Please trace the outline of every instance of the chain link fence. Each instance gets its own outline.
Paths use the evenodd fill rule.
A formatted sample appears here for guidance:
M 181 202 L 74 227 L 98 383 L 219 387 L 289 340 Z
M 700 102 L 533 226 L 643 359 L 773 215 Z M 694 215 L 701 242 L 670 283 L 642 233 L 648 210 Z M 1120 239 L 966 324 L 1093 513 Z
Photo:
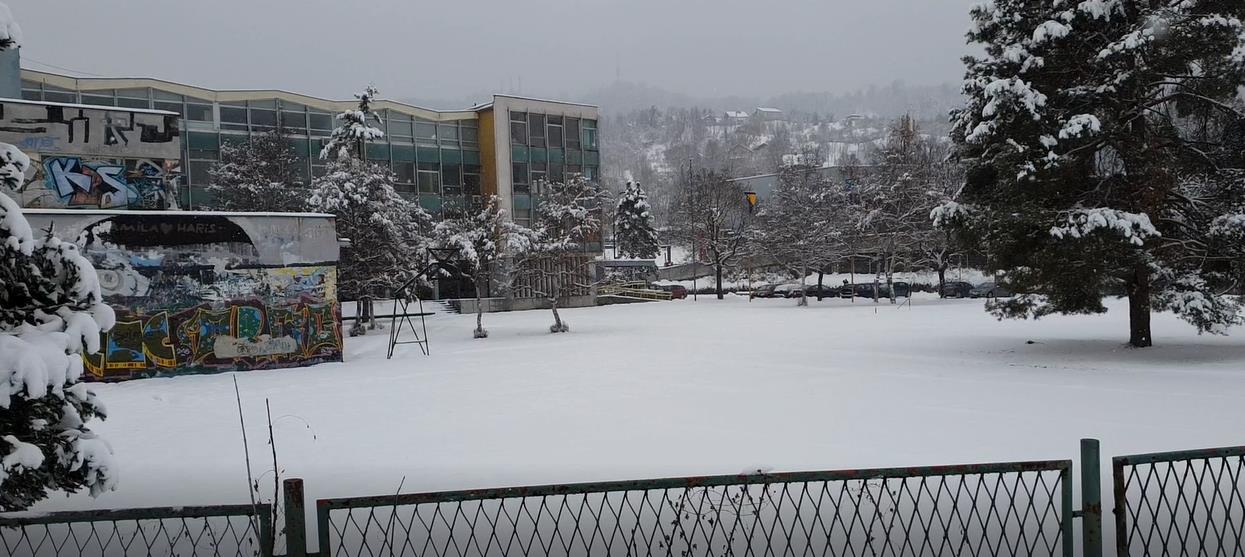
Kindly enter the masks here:
M 10 557 L 83 556 L 89 557 L 168 556 L 192 557 L 203 556 L 269 557 L 273 540 L 270 507 L 265 504 L 201 507 L 176 507 L 74 512 L 35 513 L 0 516 L 0 554 Z
M 1245 447 L 1225 448 L 1113 457 L 1113 467 L 1117 554 L 1121 556 L 1136 555 L 1184 556 L 1189 555 L 1245 555 Z
M 729 476 L 549 486 L 321 500 L 317 507 L 321 555 L 417 556 L 612 555 L 1071 555 L 1071 460 L 980 465 Z

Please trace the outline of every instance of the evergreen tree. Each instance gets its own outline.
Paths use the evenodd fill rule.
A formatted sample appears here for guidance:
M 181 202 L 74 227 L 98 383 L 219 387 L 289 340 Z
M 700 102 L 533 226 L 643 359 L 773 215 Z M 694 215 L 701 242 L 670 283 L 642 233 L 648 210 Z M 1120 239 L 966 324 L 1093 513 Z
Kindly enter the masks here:
M 623 257 L 641 259 L 651 259 L 658 256 L 659 246 L 653 213 L 646 193 L 637 182 L 628 179 L 624 191 L 617 202 L 615 210 L 615 239 L 620 253 Z
M 528 249 L 535 238 L 533 231 L 511 221 L 501 207 L 497 196 L 490 196 L 486 204 L 475 210 L 450 211 L 434 228 L 433 241 L 438 248 L 457 248 L 458 270 L 472 281 L 476 298 L 477 326 L 474 332 L 474 338 L 487 338 L 488 332 L 482 325 L 483 305 L 482 301 L 490 273 L 498 271 L 495 266 L 503 256 L 519 257 Z
M 249 138 L 247 142 L 239 144 L 227 143 L 221 145 L 221 160 L 213 165 L 210 171 L 212 182 L 207 189 L 212 196 L 214 209 L 228 211 L 286 212 L 301 210 L 306 203 L 306 185 L 299 170 L 306 162 L 299 158 L 289 140 L 278 129 Z
M 540 202 L 535 209 L 533 227 L 534 237 L 524 261 L 527 272 L 539 277 L 535 290 L 546 297 L 550 303 L 555 321 L 550 328 L 551 333 L 569 332 L 569 325 L 559 316 L 558 305 L 574 287 L 587 285 L 576 281 L 586 276 L 593 259 L 586 253 L 586 243 L 598 237 L 601 229 L 601 204 L 603 196 L 597 185 L 579 174 L 563 182 L 544 182 L 538 185 Z
M 970 40 L 984 47 L 985 55 L 967 58 L 966 106 L 954 113 L 954 137 L 969 174 L 960 200 L 934 211 L 935 219 L 991 255 L 990 261 L 1014 291 L 1031 293 L 989 306 L 1000 318 L 1104 312 L 1103 296 L 1120 292 L 1130 300 L 1130 345 L 1151 346 L 1150 311 L 1171 310 L 1203 332 L 1221 333 L 1240 321 L 1237 303 L 1225 295 L 1239 275 L 1242 245 L 1221 240 L 1239 231 L 1242 189 L 1240 150 L 1232 147 L 1245 126 L 1238 88 L 1245 80 L 1245 4 L 1239 0 L 1164 1 L 1092 0 L 1035 3 L 1027 0 L 997 0 L 974 9 Z
M 344 250 L 339 263 L 338 289 L 342 298 L 356 300 L 360 303 L 359 316 L 350 332 L 354 335 L 362 334 L 365 318 L 373 329 L 376 325 L 369 307 L 363 308 L 374 297 L 388 295 L 391 289 L 405 282 L 423 267 L 427 259 L 425 249 L 432 225 L 432 219 L 420 206 L 401 197 L 394 188 L 395 177 L 389 168 L 347 157 L 330 163 L 325 176 L 313 180 L 309 209 L 335 215 L 337 235 L 350 239 L 350 246 Z
M 371 103 L 379 92 L 375 87 L 369 85 L 362 94 L 355 95 L 359 102 L 356 109 L 342 112 L 337 117 L 339 124 L 332 132 L 321 151 L 320 155 L 321 159 L 340 159 L 354 157 L 366 161 L 365 151 L 366 141 L 381 139 L 385 133 L 371 123 L 380 123 L 380 117 L 371 110 Z
M 110 329 L 116 320 L 111 308 L 103 303 L 98 279 L 91 263 L 79 253 L 77 246 L 58 240 L 48 231 L 38 239 L 15 201 L 0 192 L 0 512 L 22 510 L 47 497 L 50 490 L 75 491 L 86 488 L 93 496 L 114 488 L 117 474 L 111 447 L 86 426 L 94 418 L 105 418 L 104 408 L 92 391 L 79 382 L 84 369 L 82 356 L 100 350 L 101 330 Z M 8 188 L 17 188 L 30 160 L 14 146 L 0 143 L 0 178 Z

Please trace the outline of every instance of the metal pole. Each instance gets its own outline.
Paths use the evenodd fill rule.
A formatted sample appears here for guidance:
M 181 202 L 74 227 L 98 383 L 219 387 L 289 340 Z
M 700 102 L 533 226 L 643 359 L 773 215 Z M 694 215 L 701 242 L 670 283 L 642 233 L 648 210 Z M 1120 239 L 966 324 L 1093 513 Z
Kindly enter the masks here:
M 1101 557 L 1103 549 L 1100 450 L 1100 442 L 1095 439 L 1082 439 L 1080 443 L 1081 449 L 1081 475 L 1082 543 L 1084 557 Z
M 698 290 L 699 254 L 697 247 L 696 214 L 696 200 L 694 188 L 692 181 L 692 167 L 693 159 L 689 154 L 687 177 L 687 183 L 689 195 L 689 212 L 691 213 L 693 258 L 692 262 L 693 282 L 693 302 L 698 301 Z
M 287 544 L 286 557 L 306 557 L 306 530 L 303 479 L 292 478 L 283 480 L 285 524 L 285 533 Z

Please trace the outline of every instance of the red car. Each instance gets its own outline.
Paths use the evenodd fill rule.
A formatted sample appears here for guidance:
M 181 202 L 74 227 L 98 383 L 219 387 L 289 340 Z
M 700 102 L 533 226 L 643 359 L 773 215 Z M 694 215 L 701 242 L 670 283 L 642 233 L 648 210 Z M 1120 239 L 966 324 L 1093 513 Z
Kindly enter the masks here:
M 661 285 L 656 288 L 670 293 L 670 297 L 672 300 L 677 299 L 684 299 L 688 297 L 688 292 L 686 288 L 680 285 Z

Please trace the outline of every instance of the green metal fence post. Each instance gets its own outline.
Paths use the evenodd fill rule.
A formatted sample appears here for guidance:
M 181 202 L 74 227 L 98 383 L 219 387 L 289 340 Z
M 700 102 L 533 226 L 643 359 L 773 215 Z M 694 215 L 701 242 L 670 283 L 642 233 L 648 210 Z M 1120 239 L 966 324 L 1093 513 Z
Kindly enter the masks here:
M 1060 469 L 1061 509 L 1060 524 L 1063 557 L 1074 557 L 1075 553 L 1074 522 L 1077 515 L 1073 501 L 1073 463 L 1069 460 L 1064 468 Z
M 306 557 L 306 528 L 303 480 L 296 478 L 291 478 L 283 481 L 286 548 L 286 557 Z
M 1101 468 L 1100 463 L 1100 442 L 1095 439 L 1082 439 L 1080 443 L 1081 447 L 1081 492 L 1082 544 L 1084 557 L 1101 557 L 1103 549 L 1102 524 Z
M 256 518 L 259 524 L 260 553 L 261 557 L 272 557 L 275 552 L 274 545 L 271 505 L 259 505 L 252 508 L 260 514 Z
M 329 516 L 330 508 L 324 500 L 317 500 L 317 531 L 319 546 L 317 555 L 320 557 L 331 557 L 332 553 L 330 545 L 330 527 Z

